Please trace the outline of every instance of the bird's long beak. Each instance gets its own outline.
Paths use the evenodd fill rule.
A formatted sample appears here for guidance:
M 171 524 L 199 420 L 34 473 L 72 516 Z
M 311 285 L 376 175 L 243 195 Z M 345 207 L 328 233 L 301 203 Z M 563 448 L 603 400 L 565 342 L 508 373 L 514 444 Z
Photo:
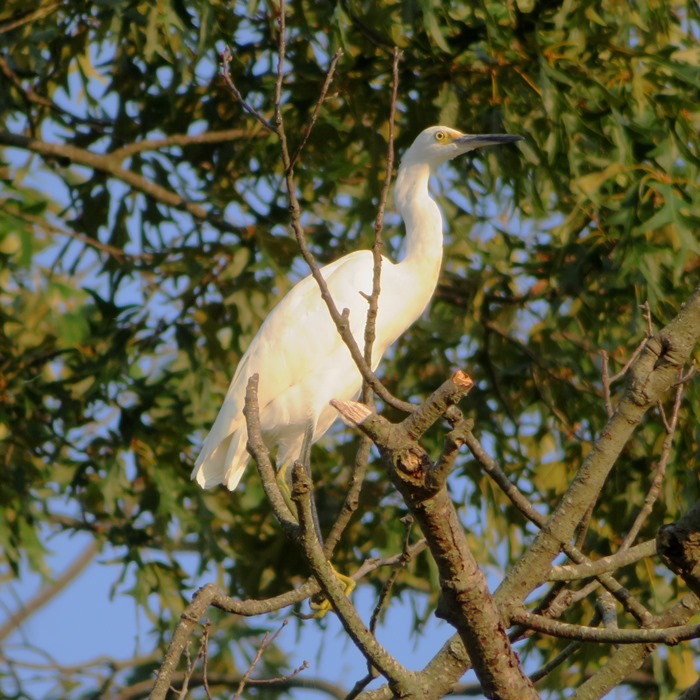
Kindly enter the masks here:
M 523 136 L 506 134 L 467 134 L 455 139 L 453 143 L 457 144 L 462 151 L 465 152 L 484 146 L 497 145 L 523 140 Z

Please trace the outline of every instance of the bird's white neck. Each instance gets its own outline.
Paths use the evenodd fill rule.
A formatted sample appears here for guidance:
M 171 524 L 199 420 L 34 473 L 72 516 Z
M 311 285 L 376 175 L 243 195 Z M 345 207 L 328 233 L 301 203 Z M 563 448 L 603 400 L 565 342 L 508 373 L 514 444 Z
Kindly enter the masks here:
M 400 264 L 420 271 L 420 277 L 431 279 L 433 290 L 438 278 L 443 252 L 443 241 L 442 218 L 439 208 L 429 193 L 428 186 L 430 175 L 430 167 L 424 163 L 404 163 L 398 172 L 394 192 L 395 205 L 404 222 L 406 231 L 405 254 Z

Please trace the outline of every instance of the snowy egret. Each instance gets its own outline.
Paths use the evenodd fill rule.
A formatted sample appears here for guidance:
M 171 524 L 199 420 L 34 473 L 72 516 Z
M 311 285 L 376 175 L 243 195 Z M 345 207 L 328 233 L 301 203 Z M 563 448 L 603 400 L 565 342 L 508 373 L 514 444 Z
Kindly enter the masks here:
M 310 275 L 293 287 L 267 317 L 237 367 L 219 413 L 197 459 L 191 476 L 205 489 L 222 483 L 232 491 L 238 484 L 248 461 L 246 422 L 242 412 L 248 379 L 256 372 L 259 376 L 259 408 L 263 439 L 270 448 L 277 447 L 277 465 L 283 471 L 327 431 L 338 415 L 329 404 L 330 399 L 350 400 L 358 397 L 363 380 L 321 297 L 317 283 Z M 434 292 L 441 267 L 443 239 L 441 212 L 428 191 L 429 176 L 440 164 L 479 147 L 520 141 L 523 137 L 505 134 L 469 135 L 441 125 L 424 129 L 404 155 L 395 181 L 394 200 L 406 228 L 405 252 L 401 262 L 382 261 L 381 291 L 371 365 L 374 370 L 388 348 L 424 311 Z M 355 251 L 320 269 L 338 309 L 349 309 L 349 326 L 358 343 L 363 342 L 367 311 L 367 298 L 372 291 L 374 262 L 371 250 Z

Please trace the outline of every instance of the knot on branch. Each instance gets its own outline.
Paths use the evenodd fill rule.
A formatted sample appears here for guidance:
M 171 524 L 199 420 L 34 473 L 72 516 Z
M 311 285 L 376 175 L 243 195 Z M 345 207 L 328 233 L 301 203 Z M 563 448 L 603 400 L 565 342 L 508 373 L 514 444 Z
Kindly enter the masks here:
M 432 469 L 433 465 L 427 453 L 418 445 L 409 445 L 404 448 L 388 451 L 392 462 L 399 478 L 403 481 L 413 486 L 422 486 L 425 482 L 426 476 Z
M 346 421 L 356 426 L 374 442 L 385 461 L 391 465 L 390 476 L 405 498 L 415 502 L 429 498 L 443 487 L 460 446 L 465 442 L 462 431 L 454 430 L 447 436 L 445 449 L 437 463 L 433 463 L 419 441 L 423 434 L 441 417 L 446 417 L 453 426 L 467 424 L 455 405 L 473 387 L 473 381 L 467 373 L 459 370 L 401 423 L 393 424 L 358 402 L 334 400 L 330 402 Z
M 657 551 L 665 565 L 677 575 L 681 576 L 691 590 L 700 597 L 700 504 L 695 504 L 687 514 L 678 521 L 662 526 L 658 532 L 656 540 Z

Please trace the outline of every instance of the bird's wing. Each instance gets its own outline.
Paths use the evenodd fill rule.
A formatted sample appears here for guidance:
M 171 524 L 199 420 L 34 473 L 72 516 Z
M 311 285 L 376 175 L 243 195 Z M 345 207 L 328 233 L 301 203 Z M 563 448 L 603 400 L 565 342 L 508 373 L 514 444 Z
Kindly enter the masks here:
M 256 372 L 259 376 L 258 402 L 261 415 L 272 402 L 292 386 L 303 384 L 344 345 L 335 328 L 316 281 L 310 275 L 295 285 L 268 315 L 239 363 L 215 422 L 205 441 L 192 474 L 202 486 L 207 487 L 222 483 L 233 489 L 237 484 L 248 460 L 246 449 L 247 431 L 242 413 L 248 380 Z M 324 267 L 321 271 L 338 309 L 349 308 L 351 329 L 361 347 L 368 303 L 361 293 L 370 294 L 372 284 L 373 260 L 371 251 L 356 251 Z M 273 430 L 272 426 L 263 425 L 263 429 Z

